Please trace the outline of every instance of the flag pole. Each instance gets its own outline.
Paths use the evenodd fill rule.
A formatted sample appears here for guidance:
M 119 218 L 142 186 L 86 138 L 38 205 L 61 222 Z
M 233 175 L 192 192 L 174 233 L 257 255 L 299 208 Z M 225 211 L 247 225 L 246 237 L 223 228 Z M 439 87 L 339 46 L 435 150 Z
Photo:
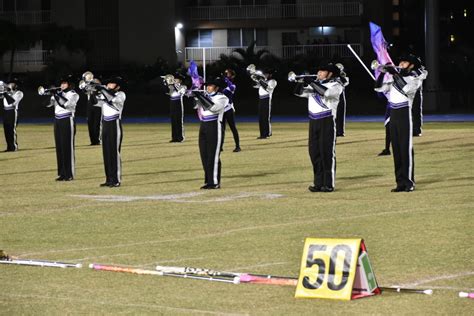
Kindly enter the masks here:
M 347 44 L 347 46 L 352 53 L 364 68 L 373 80 L 375 81 L 375 78 L 371 71 L 370 71 L 357 54 L 353 49 L 350 44 Z

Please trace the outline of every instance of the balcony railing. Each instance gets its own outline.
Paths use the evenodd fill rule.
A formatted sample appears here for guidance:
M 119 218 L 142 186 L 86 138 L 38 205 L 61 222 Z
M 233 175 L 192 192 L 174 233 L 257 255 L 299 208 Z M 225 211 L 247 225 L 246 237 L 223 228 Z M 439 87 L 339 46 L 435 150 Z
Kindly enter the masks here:
M 278 47 L 268 46 L 263 46 L 255 47 L 256 51 L 263 49 L 265 49 L 276 56 L 283 59 L 291 59 L 301 55 L 313 55 L 318 57 L 331 58 L 335 56 L 342 57 L 340 58 L 352 57 L 352 52 L 347 48 L 347 44 L 324 44 L 322 45 L 291 45 Z M 246 49 L 246 47 L 185 47 L 185 57 L 186 61 L 194 60 L 200 62 L 203 60 L 203 56 L 205 53 L 205 58 L 207 62 L 215 61 L 220 59 L 221 54 L 229 56 L 231 55 L 238 56 L 234 51 L 235 49 L 240 48 Z M 354 43 L 350 45 L 359 56 L 363 56 L 362 45 L 359 43 Z
M 290 4 L 261 5 L 225 6 L 208 6 L 188 7 L 186 10 L 187 16 L 189 20 L 202 20 L 206 21 L 213 20 L 271 19 L 290 19 L 303 18 L 326 17 L 343 17 L 362 16 L 363 6 L 361 2 L 328 2 L 326 3 L 312 3 Z
M 49 56 L 50 56 L 51 52 L 47 50 L 26 50 L 24 51 L 16 51 L 14 57 L 14 66 L 31 66 L 29 65 L 38 66 L 42 66 L 46 65 Z M 10 65 L 10 52 L 5 53 L 3 56 L 3 62 L 4 66 Z
M 4 20 L 9 21 L 17 25 L 38 25 L 51 23 L 51 11 L 47 10 L 38 10 L 34 11 L 0 11 L 0 20 Z

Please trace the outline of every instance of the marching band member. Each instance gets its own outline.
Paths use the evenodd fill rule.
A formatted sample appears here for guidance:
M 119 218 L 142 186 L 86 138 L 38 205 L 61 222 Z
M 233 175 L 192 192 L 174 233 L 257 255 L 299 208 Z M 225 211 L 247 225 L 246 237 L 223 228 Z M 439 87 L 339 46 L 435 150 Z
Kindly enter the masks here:
M 232 152 L 239 152 L 241 151 L 239 139 L 239 134 L 236 126 L 235 119 L 235 113 L 234 100 L 233 100 L 236 88 L 234 80 L 236 74 L 233 69 L 226 69 L 224 74 L 225 74 L 224 80 L 227 85 L 227 87 L 221 92 L 228 97 L 229 101 L 227 105 L 224 110 L 224 116 L 223 127 L 225 131 L 226 122 L 227 122 L 232 132 L 235 144 L 235 148 Z
M 412 108 L 413 130 L 413 136 L 422 136 L 423 118 L 423 84 L 417 91 L 415 95 Z M 427 77 L 428 72 L 421 63 L 421 59 L 419 57 L 415 57 L 418 59 L 420 65 L 421 66 L 414 70 L 414 74 L 422 77 L 420 78 Z
M 182 74 L 176 73 L 174 76 L 174 80 L 169 79 L 164 82 L 167 86 L 169 90 L 168 93 L 170 97 L 170 117 L 171 121 L 172 137 L 170 142 L 182 142 L 185 140 L 184 129 L 184 116 L 183 101 L 183 97 L 186 92 L 186 86 L 182 84 L 185 78 Z
M 415 94 L 422 84 L 422 80 L 426 79 L 426 74 L 421 75 L 417 75 L 414 70 L 418 69 L 421 65 L 418 59 L 412 55 L 400 57 L 399 64 L 399 73 L 393 65 L 387 65 L 383 66 L 382 70 L 376 81 L 375 87 L 375 91 L 379 92 L 383 92 L 387 95 L 390 108 L 390 134 L 394 159 L 396 181 L 397 185 L 391 192 L 411 192 L 415 189 L 414 169 L 413 130 L 411 110 Z M 385 71 L 392 75 L 390 79 L 385 80 Z
M 23 92 L 19 90 L 19 80 L 16 78 L 8 81 L 8 84 L 0 82 L 0 98 L 3 102 L 4 112 L 3 122 L 5 138 L 7 145 L 5 152 L 12 152 L 18 150 L 17 136 L 16 129 L 18 118 L 18 110 L 19 104 L 23 97 Z
M 51 94 L 51 106 L 54 106 L 55 118 L 54 127 L 58 173 L 58 177 L 55 181 L 70 181 L 74 179 L 75 175 L 75 136 L 76 132 L 75 119 L 75 111 L 79 96 L 73 89 L 72 75 L 60 80 L 60 85 L 59 89 L 54 89 L 50 90 Z
M 94 89 L 88 91 L 86 90 L 85 92 L 87 96 L 87 119 L 89 136 L 91 145 L 101 145 L 101 126 L 102 118 L 101 120 L 102 113 L 101 108 L 98 104 L 97 96 L 98 92 Z M 98 79 L 94 79 L 95 84 L 102 84 Z
M 219 90 L 223 88 L 225 84 L 221 78 L 216 78 L 205 83 L 206 92 L 202 93 L 197 91 L 193 92 L 194 99 L 196 100 L 198 116 L 201 122 L 199 133 L 199 146 L 201 159 L 205 175 L 204 185 L 201 189 L 220 189 L 221 167 L 220 154 L 224 131 L 222 126 L 224 113 L 224 108 L 229 104 L 229 99 L 223 94 Z
M 332 64 L 329 64 L 318 69 L 316 81 L 307 76 L 304 83 L 298 83 L 295 89 L 295 94 L 298 96 L 308 98 L 308 109 L 310 121 L 309 128 L 309 153 L 313 167 L 314 183 L 308 189 L 312 192 L 333 192 L 335 187 L 336 155 L 335 156 L 336 133 L 335 122 L 339 98 L 343 91 L 344 87 L 337 78 L 340 72 L 339 68 Z
M 386 106 L 385 119 L 384 118 L 385 136 L 385 147 L 378 155 L 378 156 L 382 156 L 391 155 L 390 148 L 391 139 L 390 134 L 390 111 L 391 113 L 390 103 L 388 102 Z
M 121 146 L 123 135 L 122 131 L 121 118 L 125 100 L 126 100 L 126 94 L 120 90 L 124 80 L 120 77 L 116 77 L 106 81 L 106 86 L 99 85 L 95 87 L 100 93 L 98 97 L 99 101 L 98 104 L 102 109 L 102 141 L 104 164 L 106 177 L 106 181 L 99 186 L 118 187 L 121 185 L 122 168 L 121 165 Z
M 346 102 L 345 89 L 349 84 L 349 78 L 344 71 L 344 68 L 342 64 L 335 64 L 340 70 L 341 73 L 338 79 L 344 88 L 339 98 L 339 103 L 337 108 L 336 123 L 336 137 L 345 137 L 345 130 L 346 108 Z
M 272 96 L 275 89 L 277 85 L 277 81 L 272 78 L 272 71 L 269 69 L 265 69 L 263 72 L 263 76 L 252 74 L 251 77 L 256 84 L 254 88 L 258 89 L 259 99 L 258 110 L 259 120 L 259 124 L 260 136 L 256 139 L 264 139 L 268 138 L 272 136 L 271 119 L 271 114 Z

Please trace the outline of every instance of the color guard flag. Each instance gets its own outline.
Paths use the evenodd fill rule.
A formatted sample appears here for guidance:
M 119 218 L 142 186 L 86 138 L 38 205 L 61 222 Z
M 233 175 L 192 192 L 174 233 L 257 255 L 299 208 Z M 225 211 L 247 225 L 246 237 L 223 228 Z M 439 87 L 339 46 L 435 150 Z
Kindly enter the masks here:
M 377 57 L 377 60 L 381 66 L 389 63 L 393 64 L 392 60 L 387 50 L 388 44 L 384 37 L 380 26 L 372 22 L 369 22 L 371 37 L 371 41 L 373 49 Z M 380 73 L 378 70 L 374 70 L 376 79 Z

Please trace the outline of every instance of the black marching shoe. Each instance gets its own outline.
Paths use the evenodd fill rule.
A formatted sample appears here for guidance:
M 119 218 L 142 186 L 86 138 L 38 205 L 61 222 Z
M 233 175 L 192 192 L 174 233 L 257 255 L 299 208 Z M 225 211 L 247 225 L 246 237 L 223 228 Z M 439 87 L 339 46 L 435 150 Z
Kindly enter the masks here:
M 257 137 L 257 139 L 266 139 L 270 137 L 268 136 L 261 136 Z
M 391 155 L 391 153 L 389 149 L 384 149 L 383 151 L 378 154 L 378 156 L 384 156 Z
M 403 192 L 405 191 L 405 187 L 403 187 L 397 186 L 397 187 L 391 190 L 391 192 Z
M 235 152 L 240 152 L 241 150 L 240 146 L 238 146 L 232 151 Z
M 206 184 L 202 186 L 201 185 L 200 189 L 208 189 L 208 186 L 210 185 Z
M 55 181 L 63 181 L 66 179 L 62 176 L 60 176 L 56 178 Z
M 322 188 L 321 186 L 321 192 L 333 192 L 334 190 L 334 188 L 332 187 L 327 186 L 323 186 Z
M 67 177 L 69 178 L 64 178 L 63 181 L 72 181 L 73 179 L 73 177 Z
M 121 183 L 119 182 L 115 182 L 117 183 L 111 183 L 107 186 L 111 188 L 116 187 L 120 187 L 121 185 Z
M 107 187 L 112 183 L 106 182 L 101 184 L 100 183 L 100 187 Z
M 409 187 L 406 187 L 404 191 L 406 192 L 410 192 L 414 191 L 415 187 L 413 186 Z
M 312 185 L 308 187 L 308 190 L 312 192 L 321 192 L 321 186 L 316 186 Z
M 220 185 L 218 184 L 214 184 L 216 185 L 208 185 L 206 189 L 220 189 Z

